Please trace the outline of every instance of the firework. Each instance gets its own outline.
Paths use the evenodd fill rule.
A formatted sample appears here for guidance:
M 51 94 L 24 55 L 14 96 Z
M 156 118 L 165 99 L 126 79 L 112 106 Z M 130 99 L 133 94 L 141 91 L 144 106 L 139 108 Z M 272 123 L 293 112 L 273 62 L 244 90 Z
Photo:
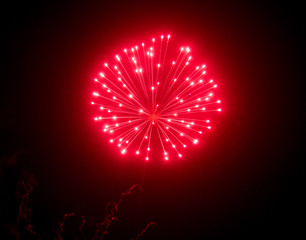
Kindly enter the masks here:
M 199 143 L 200 136 L 211 129 L 211 123 L 209 117 L 212 112 L 221 112 L 219 105 L 221 101 L 215 97 L 214 91 L 217 87 L 214 81 L 206 77 L 206 65 L 192 65 L 191 49 L 187 46 L 170 48 L 170 35 L 162 36 L 157 39 L 153 38 L 149 43 L 144 43 L 125 49 L 113 59 L 112 63 L 104 63 L 104 68 L 94 80 L 97 84 L 97 89 L 93 94 L 94 100 L 91 104 L 97 107 L 98 113 L 93 119 L 103 125 L 102 131 L 110 136 L 110 143 L 117 145 L 122 155 L 131 152 L 149 161 L 150 153 L 153 149 L 162 149 L 160 155 L 167 161 L 173 156 L 181 158 L 183 150 L 190 145 Z

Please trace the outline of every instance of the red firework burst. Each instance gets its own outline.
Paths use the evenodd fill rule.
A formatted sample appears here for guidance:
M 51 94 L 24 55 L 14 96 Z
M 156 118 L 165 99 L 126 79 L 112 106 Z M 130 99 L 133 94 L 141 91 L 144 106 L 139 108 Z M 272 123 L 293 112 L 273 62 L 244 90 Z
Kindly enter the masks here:
M 190 47 L 183 47 L 176 49 L 171 49 L 169 44 L 170 36 L 162 36 L 157 40 L 153 38 L 150 44 L 143 43 L 139 46 L 135 46 L 129 49 L 124 49 L 122 53 L 115 56 L 113 64 L 104 63 L 105 68 L 94 81 L 98 84 L 98 90 L 92 93 L 96 100 L 90 103 L 98 108 L 99 113 L 94 117 L 95 121 L 102 123 L 104 132 L 110 135 L 110 143 L 116 144 L 119 148 L 121 153 L 125 154 L 131 150 L 137 155 L 143 155 L 145 160 L 149 160 L 149 154 L 152 149 L 152 142 L 159 142 L 162 150 L 161 156 L 167 161 L 173 153 L 181 159 L 182 151 L 190 144 L 198 144 L 200 135 L 211 129 L 210 120 L 207 118 L 211 112 L 221 111 L 218 105 L 221 101 L 215 97 L 214 90 L 217 86 L 213 80 L 206 78 L 205 65 L 197 66 L 191 66 Z

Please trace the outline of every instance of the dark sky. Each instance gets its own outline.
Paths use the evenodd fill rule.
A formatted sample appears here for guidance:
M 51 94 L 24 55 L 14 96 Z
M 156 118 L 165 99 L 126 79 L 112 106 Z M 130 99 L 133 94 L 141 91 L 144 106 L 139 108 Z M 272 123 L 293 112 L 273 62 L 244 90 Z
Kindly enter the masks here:
M 305 110 L 305 94 L 302 87 L 305 77 L 305 44 L 302 6 L 290 1 L 275 4 L 261 3 L 225 3 L 184 1 L 140 1 L 136 2 L 100 1 L 83 4 L 73 2 L 57 3 L 27 2 L 22 4 L 12 3 L 3 10 L 2 44 L 1 105 L 1 159 L 18 153 L 18 167 L 32 173 L 38 181 L 34 194 L 33 221 L 39 231 L 47 235 L 53 225 L 65 212 L 73 211 L 85 216 L 91 223 L 103 219 L 106 201 L 120 199 L 120 193 L 144 179 L 142 183 L 144 191 L 131 198 L 123 207 L 120 223 L 114 227 L 114 238 L 125 239 L 133 236 L 152 219 L 158 224 L 143 239 L 250 239 L 286 237 L 292 239 L 302 234 L 302 190 L 302 163 L 305 157 L 305 138 L 304 134 Z M 205 62 L 208 71 L 220 85 L 219 93 L 223 101 L 223 112 L 216 120 L 214 130 L 181 161 L 172 161 L 166 164 L 157 160 L 145 165 L 142 159 L 123 158 L 113 153 L 93 119 L 90 105 L 93 79 L 101 68 L 104 61 L 125 46 L 170 32 L 178 43 L 188 43 L 194 50 L 196 58 Z M 7 174 L 3 169 L 1 176 Z

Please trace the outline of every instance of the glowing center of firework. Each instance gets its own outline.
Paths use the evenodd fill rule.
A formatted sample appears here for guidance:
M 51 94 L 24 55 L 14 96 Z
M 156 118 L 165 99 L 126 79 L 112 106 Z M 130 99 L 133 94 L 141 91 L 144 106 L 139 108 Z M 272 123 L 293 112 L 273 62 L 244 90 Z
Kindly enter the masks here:
M 143 43 L 128 49 L 124 49 L 121 56 L 116 55 L 113 64 L 104 63 L 105 69 L 95 80 L 100 88 L 92 94 L 97 99 L 90 104 L 98 106 L 98 114 L 93 120 L 102 122 L 103 131 L 111 136 L 110 143 L 115 143 L 119 148 L 121 153 L 125 154 L 131 149 L 137 155 L 144 155 L 145 160 L 149 160 L 149 152 L 158 145 L 163 149 L 161 155 L 167 160 L 174 155 L 181 158 L 181 152 L 190 144 L 198 144 L 200 135 L 211 129 L 211 121 L 206 117 L 215 111 L 220 112 L 222 108 L 215 108 L 221 101 L 215 98 L 214 90 L 217 86 L 212 79 L 206 79 L 206 65 L 191 66 L 190 47 L 183 47 L 172 50 L 169 45 L 170 35 L 166 36 L 161 35 L 159 42 L 155 37 L 149 45 Z
M 156 123 L 159 117 L 158 114 L 152 113 L 154 114 L 149 115 L 149 119 L 153 124 Z

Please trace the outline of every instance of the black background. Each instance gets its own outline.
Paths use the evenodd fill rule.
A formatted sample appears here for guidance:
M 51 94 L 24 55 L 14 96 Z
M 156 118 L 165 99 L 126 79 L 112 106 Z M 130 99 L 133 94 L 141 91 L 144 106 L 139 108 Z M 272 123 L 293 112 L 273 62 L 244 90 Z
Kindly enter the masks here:
M 1 213 L 4 225 L 16 216 L 16 202 L 12 201 L 14 188 L 12 173 L 6 170 L 6 164 L 13 161 L 17 172 L 28 172 L 35 176 L 35 190 L 33 194 L 33 226 L 44 236 L 49 236 L 64 213 L 72 211 L 85 216 L 88 226 L 103 219 L 106 201 L 120 199 L 120 193 L 144 179 L 143 185 L 144 192 L 137 192 L 123 204 L 118 223 L 112 229 L 113 239 L 131 239 L 151 220 L 157 222 L 156 226 L 148 231 L 142 239 L 273 239 L 284 236 L 291 239 L 300 238 L 304 228 L 302 168 L 305 156 L 304 124 L 305 120 L 305 96 L 303 85 L 305 78 L 305 44 L 302 6 L 291 1 L 279 3 L 224 3 L 212 1 L 193 2 L 143 1 L 134 2 L 100 1 L 88 3 L 66 2 L 27 2 L 22 4 L 12 3 L 2 9 L 2 67 L 4 71 L 1 75 L 1 164 L 2 192 Z M 105 60 L 123 48 L 169 32 L 177 44 L 189 44 L 192 48 L 194 58 L 205 62 L 209 73 L 218 82 L 223 111 L 216 121 L 214 129 L 197 147 L 186 153 L 184 160 L 165 163 L 158 160 L 145 164 L 142 159 L 123 158 L 117 154 L 117 149 L 110 148 L 99 128 L 92 120 L 93 114 L 90 104 L 93 86 L 92 81 L 101 68 Z

